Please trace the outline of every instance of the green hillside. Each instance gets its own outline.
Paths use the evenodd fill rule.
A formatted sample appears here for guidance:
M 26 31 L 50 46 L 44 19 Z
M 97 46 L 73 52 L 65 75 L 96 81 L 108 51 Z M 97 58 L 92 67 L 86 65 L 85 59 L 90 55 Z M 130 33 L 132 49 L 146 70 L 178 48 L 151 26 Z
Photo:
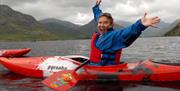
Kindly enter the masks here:
M 180 36 L 180 19 L 177 20 L 170 26 L 174 26 L 170 29 L 171 30 L 164 35 L 166 36 Z
M 92 20 L 87 24 L 86 24 L 83 26 L 77 29 L 80 31 L 84 34 L 83 38 L 91 38 L 92 34 L 97 31 L 99 31 L 97 29 L 97 25 L 94 19 Z M 122 29 L 124 27 L 115 23 L 114 26 L 114 28 Z
M 21 13 L 12 9 L 6 5 L 0 5 L 0 40 L 3 41 L 21 41 L 34 40 L 32 41 L 41 40 L 49 40 L 66 39 L 74 39 L 70 37 L 65 36 L 67 35 L 52 33 L 50 32 L 41 24 L 34 18 L 32 16 Z
M 70 22 L 58 20 L 58 19 L 49 18 L 49 19 L 40 20 L 39 22 L 45 26 L 47 30 L 51 33 L 58 34 L 62 36 L 66 36 L 70 38 L 72 38 L 79 39 L 83 37 L 80 35 L 83 35 L 77 28 L 81 27 L 78 25 L 76 25 Z

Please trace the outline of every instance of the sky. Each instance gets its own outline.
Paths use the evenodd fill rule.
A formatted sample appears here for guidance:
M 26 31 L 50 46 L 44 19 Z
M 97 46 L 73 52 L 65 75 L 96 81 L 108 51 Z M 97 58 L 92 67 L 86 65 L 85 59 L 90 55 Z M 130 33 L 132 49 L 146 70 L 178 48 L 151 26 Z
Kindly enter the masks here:
M 80 24 L 81 25 L 86 24 L 92 20 L 93 19 L 92 8 L 95 4 L 96 0 L 0 0 L 0 4 L 4 4 L 9 6 L 15 10 L 18 11 L 23 12 L 21 13 L 32 15 L 35 19 L 40 20 L 48 18 L 54 18 L 71 22 L 76 24 Z M 158 16 L 165 22 L 170 23 L 174 21 L 179 18 L 180 18 L 180 0 L 102 0 L 102 2 L 100 8 L 104 11 L 102 12 L 107 12 L 111 13 L 114 18 L 115 21 L 123 21 L 134 22 L 143 16 L 143 15 L 146 11 L 148 13 L 148 17 Z

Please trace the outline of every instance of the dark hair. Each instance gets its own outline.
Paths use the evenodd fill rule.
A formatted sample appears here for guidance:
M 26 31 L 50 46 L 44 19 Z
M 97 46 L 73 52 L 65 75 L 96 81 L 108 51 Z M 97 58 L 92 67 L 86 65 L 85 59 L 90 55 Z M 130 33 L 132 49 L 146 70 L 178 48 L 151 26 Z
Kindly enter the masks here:
M 101 17 L 105 17 L 109 19 L 110 19 L 110 20 L 113 25 L 113 18 L 111 14 L 109 13 L 103 13 L 98 17 L 100 18 Z

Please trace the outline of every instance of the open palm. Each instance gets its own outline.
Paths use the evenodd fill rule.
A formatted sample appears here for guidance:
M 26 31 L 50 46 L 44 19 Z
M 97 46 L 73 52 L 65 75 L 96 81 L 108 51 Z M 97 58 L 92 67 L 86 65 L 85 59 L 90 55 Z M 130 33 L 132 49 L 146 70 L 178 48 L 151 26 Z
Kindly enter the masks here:
M 147 13 L 145 13 L 143 18 L 141 20 L 143 25 L 145 26 L 156 27 L 156 25 L 160 22 L 160 18 L 156 16 L 157 17 L 147 18 Z

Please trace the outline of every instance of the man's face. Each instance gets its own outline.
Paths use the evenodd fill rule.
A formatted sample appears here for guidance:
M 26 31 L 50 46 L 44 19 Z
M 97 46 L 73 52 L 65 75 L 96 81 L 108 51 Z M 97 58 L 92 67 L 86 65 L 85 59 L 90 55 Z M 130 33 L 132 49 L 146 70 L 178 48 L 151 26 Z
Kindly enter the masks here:
M 101 34 L 103 34 L 107 32 L 109 28 L 111 28 L 113 24 L 112 24 L 111 20 L 104 16 L 100 16 L 102 17 L 99 17 L 98 24 L 98 32 Z

